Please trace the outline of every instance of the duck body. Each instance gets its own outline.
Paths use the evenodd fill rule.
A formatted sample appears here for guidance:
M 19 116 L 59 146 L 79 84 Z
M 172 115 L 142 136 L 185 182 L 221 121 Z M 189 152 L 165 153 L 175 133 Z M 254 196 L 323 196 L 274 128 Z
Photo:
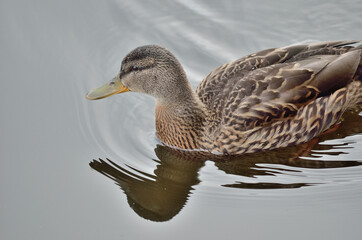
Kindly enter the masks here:
M 362 79 L 361 46 L 355 47 L 350 46 L 355 41 L 340 41 L 309 44 L 264 50 L 223 65 L 217 68 L 204 78 L 194 92 L 191 87 L 180 63 L 167 49 L 152 45 L 136 48 L 124 58 L 120 73 L 113 81 L 112 86 L 120 84 L 119 90 L 113 92 L 94 90 L 88 95 L 88 99 L 96 99 L 126 91 L 142 92 L 156 97 L 156 135 L 165 145 L 179 149 L 204 151 L 216 154 L 238 154 L 249 153 L 294 145 L 308 141 L 316 137 L 339 121 L 344 111 L 362 103 Z

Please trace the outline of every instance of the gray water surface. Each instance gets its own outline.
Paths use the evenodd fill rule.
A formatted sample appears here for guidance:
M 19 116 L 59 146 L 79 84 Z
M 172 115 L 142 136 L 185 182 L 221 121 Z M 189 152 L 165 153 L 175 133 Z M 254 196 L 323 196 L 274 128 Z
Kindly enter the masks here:
M 0 4 L 0 72 L 1 82 L 0 107 L 1 111 L 0 126 L 1 137 L 0 152 L 0 239 L 250 239 L 359 239 L 362 233 L 362 113 L 348 113 L 338 130 L 309 143 L 294 147 L 219 161 L 180 156 L 159 144 L 154 135 L 154 100 L 150 97 L 135 93 L 128 93 L 93 102 L 87 101 L 84 96 L 89 90 L 109 80 L 118 72 L 123 56 L 138 45 L 157 44 L 168 48 L 178 57 L 194 87 L 212 70 L 222 64 L 263 49 L 313 41 L 362 39 L 362 1 L 190 1 L 95 1 L 11 1 L 2 0 Z

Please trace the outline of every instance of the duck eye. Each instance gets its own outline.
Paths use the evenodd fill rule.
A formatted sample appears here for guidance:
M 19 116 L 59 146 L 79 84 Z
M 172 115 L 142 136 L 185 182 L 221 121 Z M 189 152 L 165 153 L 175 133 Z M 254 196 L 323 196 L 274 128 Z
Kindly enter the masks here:
M 132 67 L 133 72 L 134 71 L 138 71 L 139 69 L 139 67 L 135 65 Z

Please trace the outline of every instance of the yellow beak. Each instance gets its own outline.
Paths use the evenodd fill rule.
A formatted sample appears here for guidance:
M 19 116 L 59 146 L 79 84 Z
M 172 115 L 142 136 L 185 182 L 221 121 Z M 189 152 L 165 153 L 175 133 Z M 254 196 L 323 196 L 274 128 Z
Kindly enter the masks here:
M 129 89 L 122 84 L 120 78 L 118 74 L 116 77 L 111 80 L 111 81 L 100 87 L 92 90 L 86 95 L 86 98 L 89 100 L 95 100 L 105 98 L 116 94 L 130 91 Z

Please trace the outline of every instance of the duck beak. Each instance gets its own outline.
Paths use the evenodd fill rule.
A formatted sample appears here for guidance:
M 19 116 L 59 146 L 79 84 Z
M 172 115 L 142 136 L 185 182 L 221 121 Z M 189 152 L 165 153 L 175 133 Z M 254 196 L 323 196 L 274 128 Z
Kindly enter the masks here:
M 94 89 L 89 92 L 86 96 L 87 99 L 90 100 L 95 100 L 105 98 L 116 94 L 131 91 L 121 83 L 121 80 L 119 74 L 109 82 L 102 86 Z

